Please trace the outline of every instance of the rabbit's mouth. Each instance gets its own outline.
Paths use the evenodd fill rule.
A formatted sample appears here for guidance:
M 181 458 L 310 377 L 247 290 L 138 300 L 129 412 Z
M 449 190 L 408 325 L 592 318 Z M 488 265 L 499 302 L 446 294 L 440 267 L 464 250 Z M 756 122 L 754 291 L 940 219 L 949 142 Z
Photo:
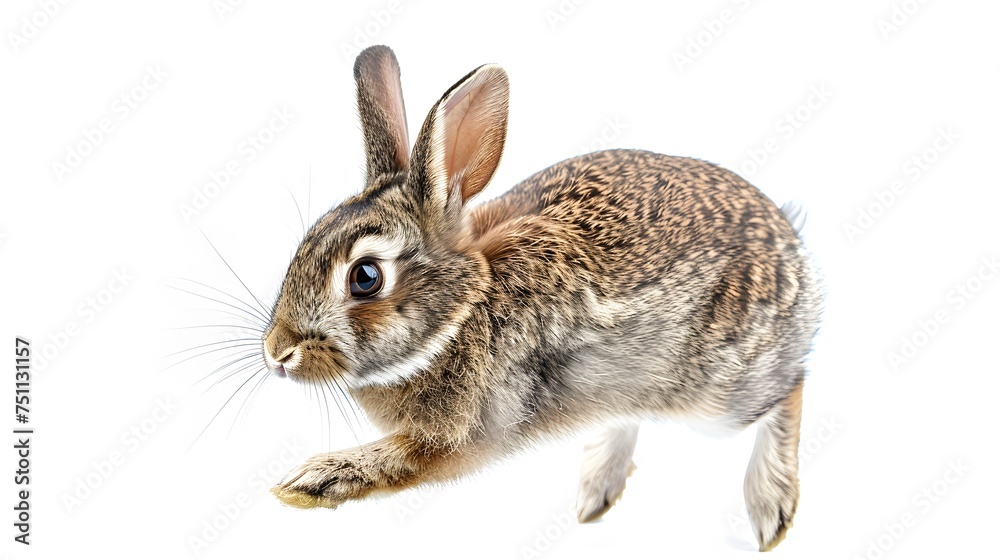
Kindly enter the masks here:
M 285 349 L 279 356 L 273 356 L 266 342 L 263 346 L 263 352 L 265 365 L 269 373 L 281 378 L 287 378 L 289 375 L 289 369 L 293 371 L 300 362 L 301 355 L 296 346 L 292 346 Z
M 280 378 L 287 378 L 287 373 L 283 365 L 279 363 L 275 368 L 269 368 L 269 373 L 273 374 Z
M 276 355 L 270 349 L 268 344 L 264 344 L 263 350 L 265 366 L 269 374 L 281 378 L 287 378 L 299 383 L 314 383 L 323 384 L 328 383 L 330 378 L 350 377 L 346 357 L 336 348 L 329 344 L 320 345 L 308 340 L 290 347 Z

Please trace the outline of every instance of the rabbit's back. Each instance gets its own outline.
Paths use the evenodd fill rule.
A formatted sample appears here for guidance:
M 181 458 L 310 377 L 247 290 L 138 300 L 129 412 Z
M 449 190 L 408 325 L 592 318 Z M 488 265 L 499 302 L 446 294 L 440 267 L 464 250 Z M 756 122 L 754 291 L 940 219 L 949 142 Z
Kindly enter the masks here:
M 498 292 L 490 299 L 507 332 L 496 342 L 529 340 L 540 355 L 526 355 L 527 367 L 559 387 L 534 384 L 540 401 L 550 398 L 583 414 L 605 415 L 638 407 L 648 411 L 730 417 L 737 426 L 756 420 L 801 379 L 801 362 L 817 324 L 819 297 L 811 265 L 793 228 L 766 196 L 734 173 L 704 161 L 629 150 L 611 150 L 567 160 L 529 177 L 503 196 L 472 210 L 472 234 L 490 265 Z

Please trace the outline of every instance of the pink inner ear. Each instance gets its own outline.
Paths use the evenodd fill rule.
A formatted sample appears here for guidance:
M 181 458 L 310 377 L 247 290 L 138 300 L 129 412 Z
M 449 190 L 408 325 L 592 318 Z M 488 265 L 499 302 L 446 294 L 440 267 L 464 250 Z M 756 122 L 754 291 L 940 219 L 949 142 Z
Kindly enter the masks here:
M 506 74 L 497 67 L 485 67 L 452 92 L 440 107 L 444 153 L 443 165 L 449 188 L 460 186 L 463 202 L 481 191 L 492 177 L 499 162 L 506 132 L 508 88 Z
M 477 122 L 470 110 L 474 105 L 479 90 L 466 94 L 460 91 L 445 104 L 445 129 L 444 134 L 446 145 L 444 163 L 447 177 L 452 178 L 467 167 L 475 153 L 476 147 L 474 139 L 482 136 L 482 122 Z
M 405 168 L 409 155 L 409 146 L 405 112 L 398 74 L 399 70 L 393 59 L 385 58 L 380 61 L 379 67 L 381 86 L 379 93 L 382 97 L 380 105 L 386 113 L 389 132 L 395 136 L 395 159 L 400 168 Z

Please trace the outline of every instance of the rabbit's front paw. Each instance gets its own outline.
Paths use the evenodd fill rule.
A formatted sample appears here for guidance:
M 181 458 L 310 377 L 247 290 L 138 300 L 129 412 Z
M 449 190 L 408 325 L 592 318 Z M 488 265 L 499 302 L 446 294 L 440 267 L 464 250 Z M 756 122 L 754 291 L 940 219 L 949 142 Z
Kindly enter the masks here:
M 272 494 L 286 505 L 304 509 L 322 507 L 334 509 L 346 501 L 362 497 L 366 485 L 362 474 L 350 459 L 339 457 L 336 453 L 315 456 L 293 470 L 278 484 L 271 489 Z

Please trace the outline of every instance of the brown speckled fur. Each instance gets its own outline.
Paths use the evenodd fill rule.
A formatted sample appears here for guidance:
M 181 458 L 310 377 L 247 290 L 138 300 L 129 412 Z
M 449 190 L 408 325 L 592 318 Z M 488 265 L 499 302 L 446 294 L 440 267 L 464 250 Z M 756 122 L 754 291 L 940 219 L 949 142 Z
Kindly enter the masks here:
M 818 323 L 820 297 L 814 273 L 795 230 L 769 198 L 735 174 L 707 162 L 634 150 L 610 150 L 563 161 L 526 179 L 498 198 L 474 207 L 465 204 L 486 185 L 498 162 L 506 124 L 506 77 L 497 67 L 483 67 L 463 78 L 431 110 L 408 161 L 401 161 L 407 134 L 391 116 L 404 115 L 395 58 L 386 47 L 373 47 L 360 55 L 356 68 L 368 167 L 366 189 L 320 219 L 308 233 L 289 267 L 264 344 L 269 356 L 294 355 L 290 378 L 305 382 L 350 378 L 350 393 L 387 437 L 356 449 L 317 456 L 293 471 L 273 492 L 288 505 L 330 507 L 371 494 L 459 476 L 551 436 L 571 433 L 583 427 L 669 417 L 708 420 L 739 429 L 761 420 L 757 451 L 748 476 L 747 503 L 761 547 L 773 546 L 790 523 L 798 496 L 795 455 L 805 356 Z M 367 300 L 338 299 L 329 292 L 357 240 L 368 235 L 398 243 L 393 291 Z M 445 123 L 441 109 L 453 91 L 450 108 L 464 95 L 486 101 L 472 110 L 495 131 L 489 140 L 467 140 L 480 150 L 464 172 L 442 171 L 434 158 Z M 386 381 L 376 376 L 426 349 L 430 358 L 413 372 Z M 610 472 L 632 472 L 629 456 L 590 465 L 592 486 Z M 602 497 L 581 519 L 597 517 L 614 502 Z M 441 332 L 448 332 L 446 343 L 434 346 Z M 612 468 L 625 459 L 630 468 Z

